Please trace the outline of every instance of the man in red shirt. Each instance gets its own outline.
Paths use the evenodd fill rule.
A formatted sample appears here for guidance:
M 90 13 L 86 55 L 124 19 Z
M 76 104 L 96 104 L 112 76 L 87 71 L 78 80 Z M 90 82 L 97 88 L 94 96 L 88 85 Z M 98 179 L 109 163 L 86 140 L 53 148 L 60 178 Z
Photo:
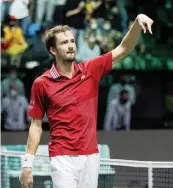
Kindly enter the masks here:
M 31 100 L 28 113 L 32 118 L 27 145 L 27 150 L 25 156 L 23 156 L 23 167 L 20 179 L 23 188 L 28 188 L 32 186 L 33 180 L 32 171 L 33 159 L 39 145 L 42 132 L 42 118 L 46 112 L 50 125 L 50 131 L 49 154 L 51 161 L 51 174 L 53 183 L 55 188 L 97 188 L 99 168 L 99 159 L 96 134 L 97 106 L 98 100 L 98 90 L 100 78 L 112 70 L 112 64 L 113 64 L 131 52 L 135 46 L 139 37 L 141 31 L 143 28 L 145 34 L 147 29 L 152 34 L 151 28 L 153 21 L 145 15 L 141 14 L 137 16 L 137 17 L 133 25 L 122 41 L 121 44 L 110 52 L 106 54 L 79 64 L 74 63 L 76 48 L 74 35 L 68 26 L 58 26 L 50 30 L 45 40 L 46 47 L 50 53 L 56 58 L 56 62 L 52 66 L 52 68 L 36 79 L 33 84 L 31 94 Z

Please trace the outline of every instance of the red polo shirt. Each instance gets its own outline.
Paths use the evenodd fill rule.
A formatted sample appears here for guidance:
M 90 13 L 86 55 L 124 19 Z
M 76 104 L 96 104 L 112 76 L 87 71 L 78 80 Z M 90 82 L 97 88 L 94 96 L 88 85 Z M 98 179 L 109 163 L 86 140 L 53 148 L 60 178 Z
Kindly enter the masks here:
M 60 74 L 54 65 L 53 65 L 51 69 L 47 71 L 35 80 L 32 87 L 31 96 L 31 100 L 28 112 L 28 115 L 41 120 L 46 112 L 50 125 L 50 132 L 49 153 L 50 157 L 61 155 L 84 155 L 96 153 L 98 152 L 96 132 L 98 95 L 99 82 L 102 76 L 112 70 L 112 52 L 106 54 L 90 60 L 83 62 L 79 64 L 74 63 L 75 72 L 71 79 L 61 75 Z

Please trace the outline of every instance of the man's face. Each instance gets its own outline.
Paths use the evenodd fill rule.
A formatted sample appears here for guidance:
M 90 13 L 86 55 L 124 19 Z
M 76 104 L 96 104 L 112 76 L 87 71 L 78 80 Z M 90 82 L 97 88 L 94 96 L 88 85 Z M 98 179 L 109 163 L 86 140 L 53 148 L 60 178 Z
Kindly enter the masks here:
M 121 103 L 125 104 L 125 102 L 126 104 L 129 99 L 129 94 L 128 93 L 124 93 L 121 97 L 121 99 L 120 97 Z
M 97 23 L 96 19 L 92 19 L 90 22 L 89 26 L 91 30 L 93 30 L 97 29 Z
M 17 22 L 18 24 L 17 20 L 11 20 L 9 23 L 10 26 L 12 27 L 17 26 Z
M 73 62 L 75 58 L 76 46 L 74 35 L 71 31 L 65 31 L 67 32 L 63 32 L 56 35 L 56 44 L 55 44 L 56 46 L 53 51 L 54 51 L 53 54 L 54 55 L 58 58 L 65 62 Z

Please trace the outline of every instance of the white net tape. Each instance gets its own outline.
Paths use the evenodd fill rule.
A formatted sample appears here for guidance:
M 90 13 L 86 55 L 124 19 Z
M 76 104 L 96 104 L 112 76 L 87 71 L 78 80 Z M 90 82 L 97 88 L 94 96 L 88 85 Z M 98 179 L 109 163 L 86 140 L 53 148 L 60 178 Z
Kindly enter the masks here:
M 100 167 L 98 188 L 173 188 L 173 162 L 164 162 L 142 161 L 125 160 L 117 159 L 100 159 Z M 22 152 L 17 152 L 1 150 L 1 182 L 2 188 L 17 188 L 21 187 L 19 183 L 18 177 L 19 177 L 21 170 L 21 155 L 25 154 Z M 44 155 L 36 155 L 34 162 L 33 172 L 34 178 L 34 183 L 33 188 L 53 188 L 53 187 L 50 175 L 50 161 L 48 156 Z

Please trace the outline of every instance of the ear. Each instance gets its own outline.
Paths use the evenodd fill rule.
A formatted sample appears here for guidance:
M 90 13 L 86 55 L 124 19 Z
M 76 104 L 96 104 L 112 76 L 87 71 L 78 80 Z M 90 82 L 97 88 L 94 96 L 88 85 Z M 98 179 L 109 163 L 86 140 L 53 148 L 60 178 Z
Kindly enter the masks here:
M 51 54 L 55 56 L 56 55 L 56 51 L 54 47 L 50 47 L 50 50 Z

